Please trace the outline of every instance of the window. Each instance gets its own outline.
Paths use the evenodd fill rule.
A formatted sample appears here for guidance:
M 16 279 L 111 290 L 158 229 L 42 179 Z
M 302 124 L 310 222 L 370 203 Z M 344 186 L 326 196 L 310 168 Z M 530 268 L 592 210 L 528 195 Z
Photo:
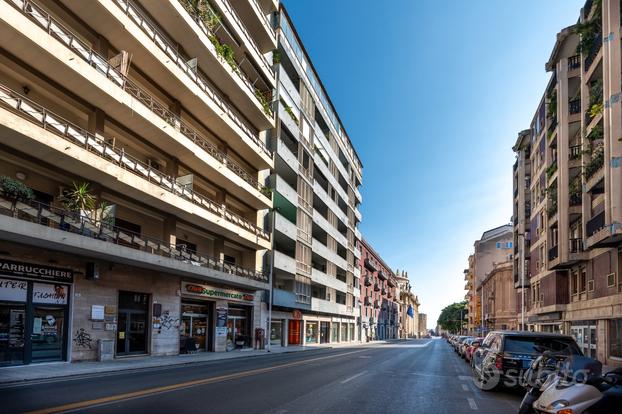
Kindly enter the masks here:
M 622 319 L 614 319 L 609 321 L 609 336 L 608 341 L 610 345 L 610 356 L 617 358 L 622 358 Z
M 296 275 L 294 288 L 296 296 L 296 301 L 300 303 L 304 303 L 309 304 L 311 301 L 311 283 L 310 278 L 304 277 L 305 276 Z
M 587 287 L 587 278 L 586 271 L 584 270 L 582 270 L 579 279 L 579 293 L 583 293 L 586 291 Z
M 616 283 L 616 275 L 615 273 L 611 273 L 607 275 L 607 287 L 615 287 Z
M 235 265 L 236 263 L 236 258 L 232 256 L 224 254 L 223 260 L 226 264 Z
M 496 244 L 496 248 L 501 248 L 501 242 L 497 242 Z
M 513 247 L 513 243 L 511 242 L 507 242 L 506 244 L 506 248 L 511 248 Z

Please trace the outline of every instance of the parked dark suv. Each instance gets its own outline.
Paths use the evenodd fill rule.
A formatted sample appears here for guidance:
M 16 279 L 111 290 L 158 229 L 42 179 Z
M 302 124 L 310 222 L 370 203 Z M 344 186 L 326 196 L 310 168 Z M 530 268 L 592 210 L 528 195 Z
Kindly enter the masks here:
M 573 337 L 559 334 L 536 332 L 515 331 L 493 331 L 488 334 L 473 356 L 473 374 L 478 384 L 482 389 L 489 390 L 496 388 L 502 384 L 511 387 L 519 386 L 521 376 L 529 367 L 532 361 L 545 351 L 552 351 L 570 355 L 582 355 L 582 354 Z

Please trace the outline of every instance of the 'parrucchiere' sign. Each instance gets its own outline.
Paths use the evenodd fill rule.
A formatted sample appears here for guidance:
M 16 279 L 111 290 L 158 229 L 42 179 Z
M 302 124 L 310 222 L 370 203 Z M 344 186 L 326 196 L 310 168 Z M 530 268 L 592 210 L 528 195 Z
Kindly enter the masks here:
M 0 258 L 0 275 L 24 277 L 45 281 L 53 281 L 58 282 L 73 283 L 73 269 L 61 268 L 43 265 L 13 261 Z

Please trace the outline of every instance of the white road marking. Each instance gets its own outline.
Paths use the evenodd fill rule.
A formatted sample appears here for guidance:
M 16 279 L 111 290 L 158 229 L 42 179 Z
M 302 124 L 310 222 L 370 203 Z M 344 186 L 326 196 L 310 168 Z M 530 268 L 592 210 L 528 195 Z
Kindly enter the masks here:
M 359 358 L 366 359 L 371 358 L 371 356 L 367 355 L 362 355 L 364 356 L 359 356 Z
M 467 400 L 471 409 L 476 410 L 478 409 L 478 407 L 473 398 L 467 398 Z
M 470 376 L 466 376 L 460 375 L 462 376 L 458 376 L 459 379 L 465 381 L 470 380 L 473 378 Z
M 342 381 L 341 380 L 341 384 L 344 384 L 360 376 L 364 375 L 367 371 L 363 371 L 350 377 Z
M 469 391 L 469 389 L 467 385 L 466 384 L 462 384 L 462 389 L 465 391 Z

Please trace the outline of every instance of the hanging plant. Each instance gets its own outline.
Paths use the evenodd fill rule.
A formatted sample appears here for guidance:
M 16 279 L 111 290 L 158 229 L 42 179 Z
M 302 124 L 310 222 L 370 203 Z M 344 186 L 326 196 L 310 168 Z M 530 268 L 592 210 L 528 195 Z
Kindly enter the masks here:
M 557 110 L 557 90 L 555 89 L 554 88 L 549 97 L 549 103 L 547 109 L 547 113 L 549 118 L 556 118 Z
M 270 106 L 270 101 L 269 96 L 267 92 L 265 93 L 259 90 L 260 89 L 255 89 L 255 95 L 259 101 L 263 109 L 264 113 L 270 117 L 274 116 L 273 115 L 272 110 Z
M 5 176 L 0 176 L 0 189 L 5 196 L 12 199 L 22 201 L 30 201 L 35 198 L 33 190 L 27 186 L 22 182 L 12 178 Z
M 291 118 L 294 123 L 298 126 L 299 126 L 299 121 L 292 109 L 289 105 L 285 104 L 284 103 L 284 108 L 285 110 Z
M 221 43 L 219 39 L 214 35 L 210 35 L 209 39 L 214 46 L 217 54 L 220 58 L 229 64 L 233 71 L 237 73 L 239 71 L 239 67 L 235 59 L 235 54 L 233 49 L 227 44 Z

